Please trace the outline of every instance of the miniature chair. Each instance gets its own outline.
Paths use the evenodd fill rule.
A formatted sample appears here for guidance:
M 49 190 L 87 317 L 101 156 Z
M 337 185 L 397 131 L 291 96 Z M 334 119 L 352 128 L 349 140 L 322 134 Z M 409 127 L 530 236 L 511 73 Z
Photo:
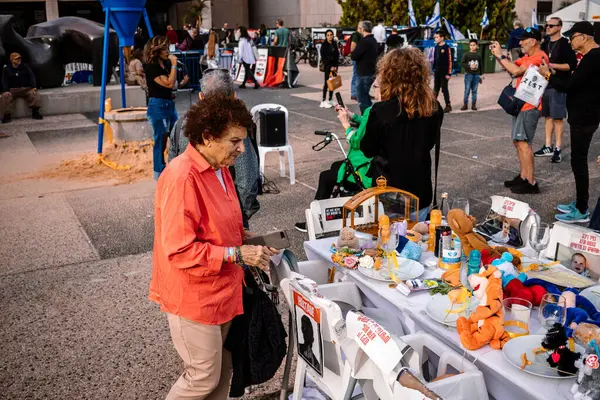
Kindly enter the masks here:
M 259 160 L 261 177 L 264 177 L 265 159 L 267 153 L 272 152 L 279 152 L 280 170 L 280 176 L 285 178 L 285 162 L 284 153 L 287 153 L 288 158 L 290 181 L 291 186 L 295 184 L 295 172 L 293 154 L 293 150 L 288 141 L 288 123 L 289 113 L 286 107 L 277 104 L 266 103 L 252 107 L 251 114 L 255 123 L 258 122 L 260 111 L 264 109 L 279 109 L 285 113 L 285 145 L 272 147 L 261 146 L 260 136 L 262 133 L 258 128 L 258 139 L 257 137 L 258 146 Z

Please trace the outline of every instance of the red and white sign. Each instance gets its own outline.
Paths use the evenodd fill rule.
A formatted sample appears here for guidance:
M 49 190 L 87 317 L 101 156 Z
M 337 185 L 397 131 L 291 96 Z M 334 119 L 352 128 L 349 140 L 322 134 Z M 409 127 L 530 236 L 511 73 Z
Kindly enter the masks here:
M 296 334 L 298 355 L 321 376 L 323 376 L 323 348 L 321 326 L 321 310 L 317 307 L 306 297 L 301 293 L 292 288 Z
M 577 232 L 572 234 L 569 246 L 572 249 L 580 252 L 584 252 L 595 255 L 600 255 L 600 236 L 596 234 L 589 232 Z
M 500 215 L 508 218 L 517 219 L 521 221 L 525 220 L 529 214 L 530 210 L 530 206 L 526 203 L 507 197 L 496 196 L 492 196 L 492 210 L 496 213 Z
M 391 373 L 402 359 L 402 353 L 395 341 L 391 339 L 391 334 L 373 320 L 361 314 L 350 312 L 346 316 L 347 336 L 355 341 L 359 346 L 380 369 L 386 374 Z

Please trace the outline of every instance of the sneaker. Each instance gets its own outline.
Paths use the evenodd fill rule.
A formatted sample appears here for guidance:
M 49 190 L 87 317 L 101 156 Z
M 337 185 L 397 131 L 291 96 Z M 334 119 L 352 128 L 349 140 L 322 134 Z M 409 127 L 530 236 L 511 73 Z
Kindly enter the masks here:
M 307 233 L 307 226 L 305 222 L 300 222 L 295 224 L 295 229 L 301 232 Z
M 334 103 L 334 101 L 330 99 L 328 102 L 331 106 L 331 107 L 335 107 L 336 103 Z
M 468 110 L 468 104 L 465 103 L 460 109 L 461 111 L 465 111 Z
M 590 215 L 588 210 L 584 213 L 582 213 L 576 208 L 570 212 L 566 214 L 559 214 L 554 217 L 558 220 L 562 222 L 571 224 L 572 223 L 586 223 L 590 221 Z
M 329 109 L 333 107 L 333 106 L 330 102 L 326 101 L 324 101 L 321 103 L 321 107 L 324 108 Z
M 553 156 L 553 151 L 554 151 L 552 147 L 546 146 L 544 145 L 541 149 L 535 152 L 534 155 L 536 157 L 549 157 Z
M 34 110 L 32 113 L 32 119 L 39 120 L 43 120 L 43 116 L 40 114 L 38 110 Z
M 538 187 L 537 181 L 534 186 L 525 179 L 521 185 L 514 186 L 510 188 L 511 192 L 517 194 L 539 194 L 540 192 L 539 185 Z
M 504 182 L 504 186 L 508 188 L 509 188 L 521 185 L 524 181 L 519 174 L 514 179 L 510 180 Z
M 562 161 L 561 150 L 559 149 L 555 149 L 552 156 L 551 163 L 559 163 Z
M 556 208 L 559 212 L 567 214 L 570 213 L 575 210 L 576 210 L 576 201 L 573 201 L 573 202 L 566 204 L 558 204 Z
M 324 108 L 324 106 L 326 102 L 324 101 L 322 101 L 319 106 L 320 108 Z

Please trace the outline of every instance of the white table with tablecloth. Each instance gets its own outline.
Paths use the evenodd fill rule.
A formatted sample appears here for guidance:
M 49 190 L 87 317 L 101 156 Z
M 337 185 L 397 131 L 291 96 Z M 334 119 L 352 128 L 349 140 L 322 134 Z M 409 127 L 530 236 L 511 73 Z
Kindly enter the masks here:
M 356 283 L 372 305 L 388 313 L 395 314 L 399 319 L 406 334 L 422 331 L 432 334 L 461 354 L 465 353 L 469 363 L 476 359 L 475 363 L 484 375 L 488 393 L 498 400 L 519 400 L 536 399 L 545 400 L 572 399 L 570 389 L 576 379 L 556 379 L 539 377 L 520 370 L 509 363 L 504 357 L 501 350 L 495 350 L 487 346 L 475 351 L 463 350 L 456 328 L 445 326 L 435 321 L 428 316 L 425 310 L 427 304 L 432 297 L 428 292 L 412 293 L 407 297 L 396 289 L 390 287 L 389 283 L 375 280 L 366 277 L 359 272 L 338 267 L 337 270 Z M 304 249 L 309 260 L 331 260 L 331 253 L 330 248 L 335 239 L 328 238 L 304 242 Z M 439 269 L 433 270 L 426 270 L 422 278 L 439 278 L 443 271 Z M 535 314 L 531 315 L 530 330 L 533 334 L 541 328 Z M 424 253 L 421 260 L 432 257 L 432 253 Z

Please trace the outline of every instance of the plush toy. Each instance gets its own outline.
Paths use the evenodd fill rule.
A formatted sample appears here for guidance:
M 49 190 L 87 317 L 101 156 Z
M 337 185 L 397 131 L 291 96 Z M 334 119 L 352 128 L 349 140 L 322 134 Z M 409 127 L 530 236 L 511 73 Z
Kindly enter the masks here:
M 337 243 L 337 248 L 342 248 L 346 247 L 350 249 L 354 249 L 355 250 L 360 248 L 359 241 L 355 233 L 354 229 L 349 227 L 345 227 L 341 229 L 339 237 Z
M 576 382 L 571 388 L 571 392 L 574 400 L 600 400 L 600 371 L 599 360 L 600 352 L 594 342 L 587 352 L 574 364 L 579 370 Z
M 471 251 L 474 249 L 481 251 L 486 249 L 495 254 L 496 253 L 487 243 L 486 239 L 473 231 L 476 222 L 475 218 L 466 214 L 463 210 L 457 209 L 449 210 L 447 217 L 448 223 L 452 230 L 461 240 L 463 250 L 466 256 L 469 257 Z
M 507 298 L 514 297 L 523 299 L 528 301 L 535 307 L 539 306 L 543 297 L 547 292 L 543 286 L 537 285 L 525 286 L 522 281 L 527 279 L 525 274 L 520 274 L 515 278 L 510 280 L 504 287 L 504 297 Z
M 571 351 L 568 345 L 568 338 L 563 326 L 557 323 L 551 328 L 547 332 L 542 343 L 542 347 L 547 351 L 551 351 L 551 354 L 548 356 L 547 361 L 552 368 L 556 368 L 559 375 L 564 376 L 575 375 L 577 372 L 577 368 L 574 363 L 580 358 L 581 354 Z
M 566 302 L 565 306 L 567 307 L 566 320 L 564 326 L 568 337 L 571 337 L 578 324 L 585 322 L 600 326 L 600 313 L 588 299 L 580 295 L 578 290 L 573 288 L 569 288 L 561 292 L 556 285 L 539 279 L 529 279 L 522 284 L 527 287 L 541 286 L 549 293 L 565 297 Z
M 473 289 L 474 296 L 480 300 L 479 306 L 476 308 L 475 312 L 471 314 L 468 320 L 464 317 L 459 317 L 457 321 L 457 328 L 460 338 L 462 344 L 466 349 L 473 350 L 479 349 L 489 343 L 492 348 L 497 349 L 501 349 L 508 339 L 508 335 L 504 332 L 504 327 L 502 298 L 501 273 L 493 266 L 484 266 L 479 273 L 470 275 L 468 279 L 470 284 Z

